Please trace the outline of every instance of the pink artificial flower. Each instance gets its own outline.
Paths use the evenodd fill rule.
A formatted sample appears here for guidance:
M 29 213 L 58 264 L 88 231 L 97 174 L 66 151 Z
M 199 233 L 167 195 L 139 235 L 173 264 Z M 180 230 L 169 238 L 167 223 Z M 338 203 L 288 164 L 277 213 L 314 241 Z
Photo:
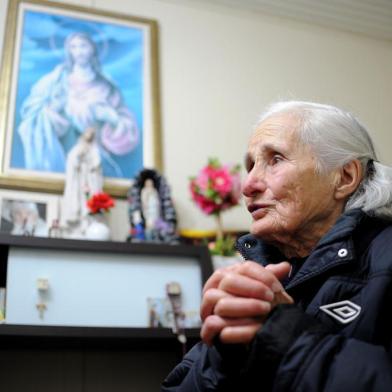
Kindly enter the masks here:
M 202 169 L 197 177 L 197 182 L 199 186 L 202 190 L 206 190 L 209 188 L 212 177 L 213 179 L 214 173 L 214 168 L 208 165 Z
M 222 197 L 226 196 L 227 194 L 231 192 L 233 182 L 230 174 L 226 167 L 221 169 L 216 169 L 212 180 L 212 188 L 218 192 Z
M 189 186 L 192 198 L 200 209 L 207 214 L 218 214 L 222 211 L 238 204 L 240 196 L 240 185 L 239 166 L 233 167 L 226 165 L 222 166 L 217 159 L 210 159 L 208 165 L 201 169 L 197 177 L 191 178 Z

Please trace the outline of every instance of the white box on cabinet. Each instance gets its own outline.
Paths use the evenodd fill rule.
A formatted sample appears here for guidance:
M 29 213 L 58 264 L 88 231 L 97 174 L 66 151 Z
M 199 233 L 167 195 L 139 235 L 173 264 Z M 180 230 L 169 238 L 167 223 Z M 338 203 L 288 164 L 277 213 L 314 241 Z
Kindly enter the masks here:
M 165 297 L 165 284 L 173 280 L 179 282 L 183 289 L 183 308 L 185 312 L 194 312 L 199 310 L 202 285 L 199 260 L 190 256 L 170 256 L 110 253 L 98 253 L 79 251 L 32 248 L 20 248 L 11 246 L 9 250 L 7 276 L 6 321 L 10 324 L 116 327 L 149 327 L 147 297 Z M 41 294 L 37 287 L 37 279 L 48 279 L 48 290 Z M 46 306 L 42 319 L 36 305 L 44 300 Z

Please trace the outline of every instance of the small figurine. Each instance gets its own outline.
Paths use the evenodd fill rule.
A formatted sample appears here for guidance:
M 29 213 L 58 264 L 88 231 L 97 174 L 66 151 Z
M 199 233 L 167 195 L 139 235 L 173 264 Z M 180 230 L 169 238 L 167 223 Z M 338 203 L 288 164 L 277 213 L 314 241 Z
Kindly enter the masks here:
M 54 238 L 61 238 L 61 229 L 59 219 L 54 219 L 50 228 L 49 229 L 48 236 Z
M 161 217 L 161 205 L 159 196 L 158 192 L 154 186 L 152 179 L 147 178 L 141 191 L 141 200 L 142 212 L 144 217 L 145 225 L 145 234 L 147 240 L 151 240 L 158 239 L 158 227 L 157 225 Z
M 184 325 L 185 317 L 184 313 L 182 309 L 182 292 L 180 284 L 177 282 L 171 282 L 166 285 L 166 292 L 171 304 L 173 314 L 174 318 L 174 322 L 172 327 L 173 333 L 177 335 L 177 339 L 178 339 L 180 343 L 185 344 L 187 340 L 184 329 Z
M 87 200 L 90 195 L 102 191 L 103 185 L 103 177 L 100 153 L 96 138 L 96 129 L 92 127 L 86 129 L 77 142 L 68 153 L 66 164 L 65 183 L 61 213 L 61 225 L 64 229 L 64 233 L 65 237 L 76 238 L 84 238 L 88 223 L 88 218 L 89 211 L 87 205 Z
M 174 243 L 178 242 L 178 236 L 176 232 L 176 227 L 177 221 L 176 214 L 170 194 L 170 189 L 165 179 L 157 171 L 150 169 L 143 169 L 135 179 L 133 184 L 128 193 L 129 209 L 130 225 L 131 227 L 128 241 L 139 241 L 143 240 L 157 242 Z
M 139 210 L 135 210 L 133 213 L 132 217 L 133 227 L 131 227 L 130 236 L 136 241 L 144 241 L 145 239 L 145 234 L 144 227 L 141 216 L 141 212 Z

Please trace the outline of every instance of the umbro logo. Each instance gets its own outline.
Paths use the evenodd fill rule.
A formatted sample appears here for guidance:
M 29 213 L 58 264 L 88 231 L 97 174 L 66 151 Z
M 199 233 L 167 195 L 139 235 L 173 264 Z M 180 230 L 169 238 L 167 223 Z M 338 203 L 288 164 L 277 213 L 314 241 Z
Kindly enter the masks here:
M 342 301 L 326 305 L 320 306 L 320 309 L 327 314 L 342 323 L 346 324 L 358 317 L 361 311 L 361 307 L 355 304 L 348 300 L 344 300 L 346 301 Z

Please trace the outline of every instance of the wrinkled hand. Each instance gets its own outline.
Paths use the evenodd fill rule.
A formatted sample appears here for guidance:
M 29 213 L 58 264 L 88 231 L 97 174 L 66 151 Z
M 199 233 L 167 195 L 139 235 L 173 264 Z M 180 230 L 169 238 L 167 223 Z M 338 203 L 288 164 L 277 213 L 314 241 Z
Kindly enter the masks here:
M 249 343 L 254 337 L 272 308 L 279 304 L 286 303 L 293 303 L 293 299 L 285 292 L 279 280 L 287 276 L 290 270 L 290 263 L 284 262 L 264 267 L 254 262 L 250 261 L 218 270 L 208 279 L 204 287 L 201 308 L 201 318 L 203 322 L 201 333 L 201 339 L 210 346 L 215 336 L 219 335 L 220 340 L 225 343 Z

